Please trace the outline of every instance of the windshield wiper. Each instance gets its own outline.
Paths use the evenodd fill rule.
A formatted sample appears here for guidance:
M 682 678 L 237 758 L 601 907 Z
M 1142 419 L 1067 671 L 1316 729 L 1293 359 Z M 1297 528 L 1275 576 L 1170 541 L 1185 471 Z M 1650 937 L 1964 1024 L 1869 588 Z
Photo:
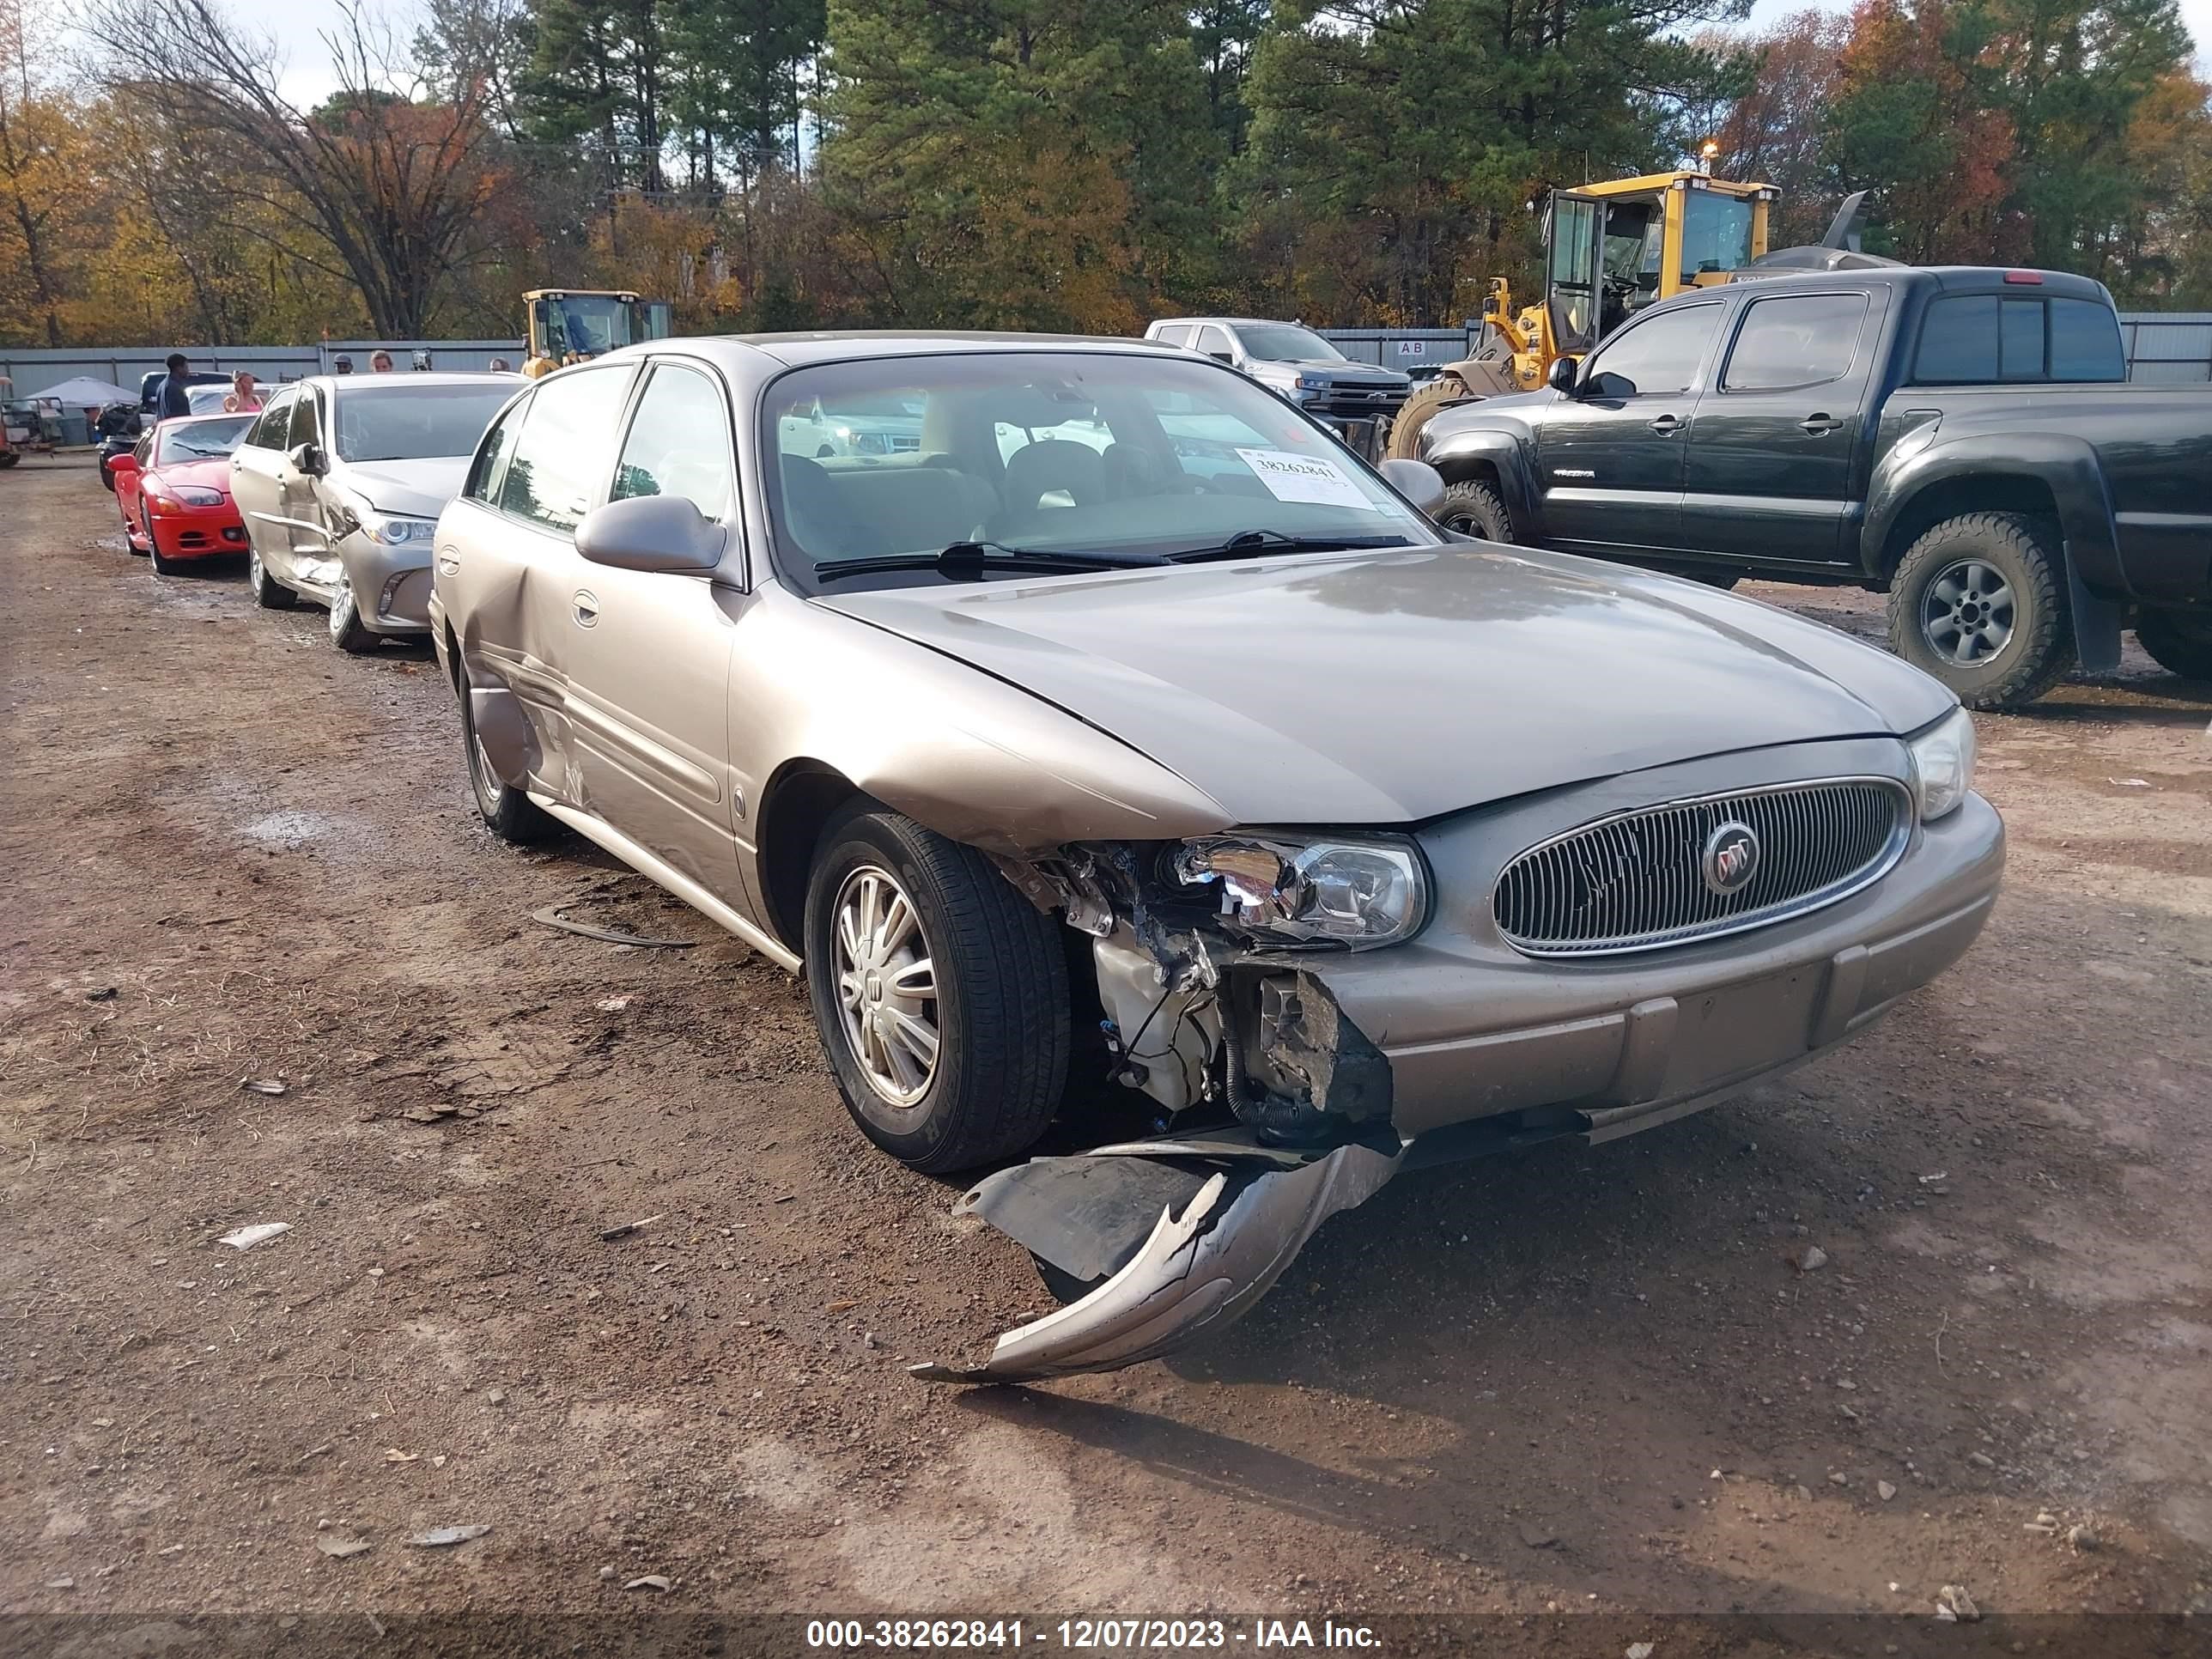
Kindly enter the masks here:
M 1296 536 L 1268 529 L 1253 529 L 1236 534 L 1221 543 L 1164 556 L 1170 562 L 1191 562 L 1239 557 L 1270 550 L 1312 551 L 1336 551 L 1411 545 L 1403 537 L 1391 534 L 1368 536 Z
M 903 554 L 817 563 L 814 573 L 817 580 L 824 582 L 854 575 L 930 568 L 957 580 L 970 580 L 990 568 L 1051 574 L 1067 571 L 1095 573 L 1109 569 L 1153 567 L 1165 562 L 1156 556 L 1014 548 L 988 541 L 954 542 L 934 554 Z

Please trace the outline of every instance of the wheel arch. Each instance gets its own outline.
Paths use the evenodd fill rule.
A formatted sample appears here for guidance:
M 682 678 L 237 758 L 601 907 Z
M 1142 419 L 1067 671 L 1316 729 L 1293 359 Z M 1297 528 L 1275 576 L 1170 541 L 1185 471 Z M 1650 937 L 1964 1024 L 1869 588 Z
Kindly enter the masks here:
M 829 820 L 854 802 L 872 802 L 872 798 L 840 769 L 820 759 L 803 756 L 783 763 L 761 791 L 756 817 L 756 870 L 764 919 L 777 941 L 804 956 L 804 911 L 814 848 Z
M 1470 482 L 1489 484 L 1502 498 L 1515 525 L 1534 533 L 1540 515 L 1537 508 L 1534 483 L 1522 442 L 1515 434 L 1503 430 L 1479 428 L 1446 432 L 1437 436 L 1425 457 L 1449 485 Z

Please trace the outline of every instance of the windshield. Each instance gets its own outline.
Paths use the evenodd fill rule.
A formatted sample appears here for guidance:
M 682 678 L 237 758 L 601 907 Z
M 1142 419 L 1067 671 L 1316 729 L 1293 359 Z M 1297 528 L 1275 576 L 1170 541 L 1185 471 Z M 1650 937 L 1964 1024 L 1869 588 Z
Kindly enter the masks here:
M 1749 264 L 1753 205 L 1749 201 L 1710 191 L 1688 191 L 1685 212 L 1681 280 L 1686 285 L 1699 273 L 1730 272 Z
M 343 460 L 356 463 L 471 455 L 490 420 L 514 394 L 520 382 L 504 380 L 478 384 L 417 385 L 399 380 L 388 386 L 345 386 L 336 393 L 336 451 Z
M 771 385 L 762 408 L 763 444 L 781 461 L 771 473 L 770 502 L 779 567 L 804 589 L 844 562 L 914 557 L 918 568 L 857 575 L 862 584 L 974 580 L 932 567 L 926 561 L 954 543 L 988 542 L 995 556 L 1010 550 L 1127 561 L 1213 548 L 1255 531 L 1328 544 L 1437 544 L 1433 531 L 1327 432 L 1243 376 L 1192 358 L 1149 353 L 990 352 L 880 358 L 800 369 Z M 843 449 L 824 442 L 823 413 L 866 409 L 902 441 L 896 452 Z
M 172 423 L 159 428 L 155 464 L 161 465 L 226 456 L 234 450 L 256 417 L 252 413 L 221 418 Z
M 1260 360 L 1283 362 L 1318 361 L 1345 361 L 1342 353 L 1322 337 L 1310 330 L 1291 324 L 1237 325 L 1237 331 L 1249 356 Z
M 635 343 L 632 304 L 611 296 L 571 296 L 546 301 L 547 353 L 558 359 L 573 356 L 592 356 Z

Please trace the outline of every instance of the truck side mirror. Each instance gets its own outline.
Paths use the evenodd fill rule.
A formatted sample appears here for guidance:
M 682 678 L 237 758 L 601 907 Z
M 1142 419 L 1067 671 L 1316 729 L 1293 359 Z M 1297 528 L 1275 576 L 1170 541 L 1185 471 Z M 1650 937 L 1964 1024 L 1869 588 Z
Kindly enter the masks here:
M 1233 365 L 1234 358 L 1232 352 L 1218 350 L 1210 350 L 1204 354 L 1215 361 L 1222 363 Z
M 1564 356 L 1554 359 L 1547 374 L 1547 383 L 1553 390 L 1571 396 L 1575 393 L 1580 368 L 1579 360 Z

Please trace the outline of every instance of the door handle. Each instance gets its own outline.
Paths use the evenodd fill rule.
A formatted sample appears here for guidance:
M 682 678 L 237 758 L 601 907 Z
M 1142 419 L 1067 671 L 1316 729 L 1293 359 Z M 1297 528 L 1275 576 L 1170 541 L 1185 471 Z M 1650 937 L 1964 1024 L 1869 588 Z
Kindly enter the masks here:
M 1681 428 L 1684 424 L 1677 416 L 1671 413 L 1659 415 L 1647 423 L 1650 430 L 1661 435 L 1669 435 Z
M 596 597 L 587 591 L 579 590 L 573 596 L 573 616 L 578 625 L 587 628 L 594 626 L 599 617 L 599 605 Z
M 1814 413 L 1798 423 L 1802 430 L 1813 436 L 1825 435 L 1838 428 L 1843 422 L 1823 413 Z

